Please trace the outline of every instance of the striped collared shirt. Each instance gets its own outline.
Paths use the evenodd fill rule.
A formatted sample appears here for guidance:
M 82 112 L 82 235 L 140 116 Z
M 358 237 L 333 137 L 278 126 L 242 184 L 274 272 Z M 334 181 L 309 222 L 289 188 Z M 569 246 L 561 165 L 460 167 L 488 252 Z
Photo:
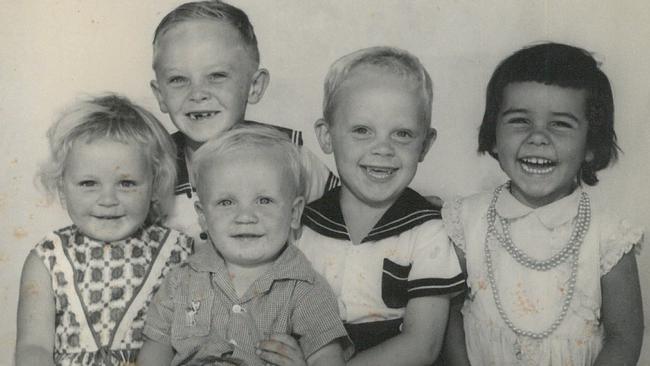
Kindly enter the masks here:
M 333 341 L 340 339 L 344 347 L 349 344 L 346 333 L 337 310 L 336 300 L 325 280 L 312 269 L 304 255 L 292 245 L 288 245 L 267 273 L 256 280 L 241 298 L 237 295 L 231 282 L 223 260 L 211 246 L 204 246 L 183 265 L 169 274 L 152 302 L 147 318 L 144 334 L 156 342 L 170 344 L 176 352 L 171 365 L 206 363 L 221 359 L 233 362 L 243 361 L 248 365 L 264 365 L 255 354 L 255 344 L 275 333 L 289 334 L 297 339 L 306 357 Z

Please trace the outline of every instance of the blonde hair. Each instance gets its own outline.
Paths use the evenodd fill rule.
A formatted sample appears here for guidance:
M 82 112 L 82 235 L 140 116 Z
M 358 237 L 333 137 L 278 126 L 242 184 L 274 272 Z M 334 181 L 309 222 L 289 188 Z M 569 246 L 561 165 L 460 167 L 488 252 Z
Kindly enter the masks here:
M 153 46 L 154 50 L 153 55 L 153 69 L 156 69 L 158 54 L 158 44 L 161 37 L 168 31 L 176 25 L 185 21 L 200 20 L 209 20 L 219 22 L 224 22 L 230 25 L 238 31 L 244 44 L 249 51 L 252 60 L 256 66 L 259 65 L 260 58 L 257 40 L 254 29 L 245 12 L 240 9 L 225 2 L 217 0 L 202 1 L 188 2 L 180 5 L 167 14 L 161 21 L 154 32 Z
M 203 170 L 202 166 L 207 163 L 216 156 L 229 152 L 247 149 L 253 147 L 260 149 L 278 149 L 284 156 L 283 162 L 289 169 L 292 175 L 288 177 L 292 182 L 296 191 L 296 196 L 305 196 L 305 173 L 301 155 L 298 149 L 285 134 L 275 129 L 255 124 L 243 122 L 234 125 L 230 130 L 203 144 L 194 154 L 192 160 L 192 174 L 194 183 L 199 192 L 200 177 Z
M 424 107 L 423 113 L 425 126 L 430 127 L 431 119 L 433 95 L 433 87 L 431 79 L 428 73 L 417 57 L 406 51 L 398 48 L 382 46 L 377 46 L 359 50 L 341 57 L 332 64 L 325 79 L 324 88 L 323 113 L 325 119 L 331 124 L 336 105 L 335 104 L 336 95 L 341 86 L 355 68 L 362 66 L 373 66 L 381 68 L 383 71 L 406 78 L 418 86 Z
M 176 176 L 176 149 L 172 139 L 157 118 L 145 109 L 133 103 L 126 98 L 115 94 L 109 94 L 93 97 L 75 103 L 65 110 L 47 132 L 50 150 L 50 158 L 41 166 L 38 176 L 42 185 L 51 197 L 60 192 L 66 161 L 74 143 L 80 140 L 91 141 L 97 139 L 106 138 L 127 144 L 134 144 L 141 147 L 153 170 L 153 196 L 146 222 L 151 223 L 162 221 L 166 215 L 168 201 L 173 195 Z

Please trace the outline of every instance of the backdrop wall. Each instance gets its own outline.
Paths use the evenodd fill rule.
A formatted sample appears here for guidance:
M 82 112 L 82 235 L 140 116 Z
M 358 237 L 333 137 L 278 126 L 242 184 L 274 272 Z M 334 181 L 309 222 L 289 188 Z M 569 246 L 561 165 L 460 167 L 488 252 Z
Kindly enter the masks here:
M 439 137 L 418 172 L 413 186 L 424 194 L 436 194 L 444 198 L 491 188 L 505 179 L 493 159 L 475 154 L 477 133 L 484 106 L 484 91 L 489 75 L 500 60 L 526 44 L 549 40 L 575 44 L 594 52 L 613 83 L 616 107 L 616 127 L 623 153 L 618 164 L 600 174 L 601 183 L 591 192 L 635 224 L 650 227 L 649 153 L 650 77 L 650 2 L 634 0 L 613 0 L 596 2 L 585 0 L 515 0 L 487 1 L 465 0 L 391 0 L 321 1 L 279 0 L 271 1 L 231 0 L 247 12 L 256 29 L 264 66 L 271 71 L 271 83 L 262 101 L 248 109 L 248 118 L 304 130 L 306 145 L 333 167 L 332 157 L 323 155 L 315 142 L 312 124 L 321 115 L 322 81 L 329 65 L 337 58 L 356 49 L 376 45 L 389 45 L 404 48 L 417 55 L 428 69 L 434 81 L 433 123 Z M 81 95 L 116 90 L 155 112 L 172 131 L 170 120 L 160 113 L 147 83 L 154 76 L 150 66 L 152 33 L 163 15 L 181 2 L 176 0 L 52 1 L 25 1 L 0 1 L 0 124 L 0 218 L 0 365 L 12 365 L 19 278 L 22 264 L 29 250 L 48 231 L 70 222 L 57 202 L 49 203 L 33 184 L 34 173 L 47 154 L 45 131 L 63 107 Z M 644 252 L 638 257 L 645 308 L 650 310 L 650 254 Z M 650 364 L 650 352 L 645 345 L 641 364 Z

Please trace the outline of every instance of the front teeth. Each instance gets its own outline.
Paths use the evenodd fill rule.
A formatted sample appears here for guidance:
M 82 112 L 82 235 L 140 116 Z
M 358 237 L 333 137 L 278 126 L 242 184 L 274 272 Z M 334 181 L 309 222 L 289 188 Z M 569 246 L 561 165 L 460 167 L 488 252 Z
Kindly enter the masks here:
M 209 118 L 216 114 L 216 112 L 191 112 L 187 114 L 189 115 L 188 116 L 192 121 L 196 121 L 202 119 Z
M 522 168 L 525 172 L 533 174 L 545 174 L 549 173 L 554 170 L 556 163 L 551 160 L 543 158 L 532 157 L 530 158 L 524 158 L 520 159 Z
M 397 169 L 389 168 L 382 168 L 370 167 L 366 167 L 367 174 L 375 178 L 380 179 L 385 179 L 393 175 L 396 170 Z
M 528 164 L 543 165 L 549 165 L 553 164 L 553 161 L 543 158 L 532 157 L 530 158 L 525 158 L 521 159 L 524 163 Z

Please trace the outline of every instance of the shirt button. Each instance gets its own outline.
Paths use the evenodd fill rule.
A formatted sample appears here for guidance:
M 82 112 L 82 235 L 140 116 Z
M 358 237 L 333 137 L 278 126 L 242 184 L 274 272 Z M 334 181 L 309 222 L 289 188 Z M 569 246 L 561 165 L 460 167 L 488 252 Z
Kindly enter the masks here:
M 240 313 L 244 312 L 244 308 L 241 306 L 237 304 L 235 304 L 232 308 L 232 312 L 236 313 Z

